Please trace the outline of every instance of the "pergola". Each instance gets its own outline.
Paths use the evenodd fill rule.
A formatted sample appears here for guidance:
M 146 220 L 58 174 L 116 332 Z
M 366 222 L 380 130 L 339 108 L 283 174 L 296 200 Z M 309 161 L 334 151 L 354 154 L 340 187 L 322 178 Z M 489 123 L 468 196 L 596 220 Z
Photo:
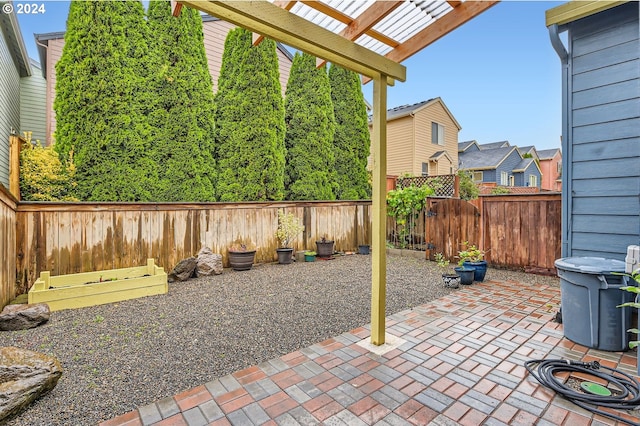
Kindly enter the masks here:
M 451 0 L 416 0 L 394 1 L 354 0 L 308 0 L 248 1 L 178 0 L 172 2 L 174 16 L 178 16 L 183 5 L 194 8 L 251 31 L 255 34 L 253 43 L 258 43 L 262 37 L 268 37 L 317 57 L 319 67 L 327 61 L 361 74 L 365 82 L 373 80 L 373 118 L 372 143 L 373 171 L 372 215 L 372 287 L 371 310 L 371 344 L 379 345 L 385 344 L 386 260 L 386 132 L 387 86 L 406 79 L 406 69 L 401 62 L 481 13 L 496 4 L 500 0 L 467 1 Z

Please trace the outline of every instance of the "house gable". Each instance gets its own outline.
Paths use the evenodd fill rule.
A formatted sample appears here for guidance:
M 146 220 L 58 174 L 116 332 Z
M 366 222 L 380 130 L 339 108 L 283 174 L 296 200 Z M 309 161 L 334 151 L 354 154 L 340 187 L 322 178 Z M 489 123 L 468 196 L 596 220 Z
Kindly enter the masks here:
M 413 168 L 413 175 L 422 175 L 423 168 L 426 167 L 428 176 L 441 175 L 454 173 L 458 162 L 458 134 L 461 128 L 442 100 L 438 97 L 421 106 L 414 112 L 415 128 L 415 152 Z M 434 139 L 438 139 L 433 133 L 434 125 L 444 131 L 443 144 L 433 143 Z M 447 156 L 439 155 L 440 151 L 446 152 Z M 434 154 L 438 154 L 437 158 L 433 158 Z
M 413 176 L 452 174 L 457 167 L 458 135 L 460 126 L 442 100 L 438 97 L 410 105 L 404 105 L 389 109 L 387 113 L 387 174 L 399 176 L 405 174 Z M 433 143 L 432 122 L 440 125 L 444 132 L 443 144 Z M 368 168 L 371 169 L 371 155 L 368 162 Z M 440 155 L 443 151 L 447 155 Z
M 522 160 L 516 165 L 512 171 L 514 178 L 514 186 L 531 186 L 532 179 L 531 178 L 533 175 L 535 178 L 535 186 L 540 188 L 541 182 L 541 171 L 537 163 L 534 158 L 522 158 Z
M 507 148 L 511 146 L 509 142 L 507 141 L 501 141 L 497 142 L 483 144 L 478 144 L 479 149 L 484 150 L 500 148 Z
M 470 141 L 460 142 L 458 145 L 458 152 L 460 153 L 464 152 L 479 151 L 480 149 L 478 144 L 477 141 L 474 140 Z

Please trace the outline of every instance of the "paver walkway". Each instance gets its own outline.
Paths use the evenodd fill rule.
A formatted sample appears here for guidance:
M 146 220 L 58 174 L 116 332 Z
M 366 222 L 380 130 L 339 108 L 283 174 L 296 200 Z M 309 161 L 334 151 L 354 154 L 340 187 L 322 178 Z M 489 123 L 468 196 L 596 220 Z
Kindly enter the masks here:
M 387 317 L 388 342 L 399 346 L 381 355 L 373 353 L 367 348 L 371 329 L 364 327 L 210 382 L 104 422 L 100 426 L 167 425 L 435 425 L 612 425 L 616 423 L 610 419 L 587 412 L 543 387 L 528 374 L 522 364 L 529 359 L 546 359 L 598 360 L 601 364 L 636 375 L 636 352 L 603 352 L 578 345 L 563 337 L 562 326 L 552 321 L 560 302 L 560 292 L 558 288 L 507 282 L 488 281 L 464 287 L 445 298 Z M 631 421 L 640 422 L 640 418 L 620 413 Z

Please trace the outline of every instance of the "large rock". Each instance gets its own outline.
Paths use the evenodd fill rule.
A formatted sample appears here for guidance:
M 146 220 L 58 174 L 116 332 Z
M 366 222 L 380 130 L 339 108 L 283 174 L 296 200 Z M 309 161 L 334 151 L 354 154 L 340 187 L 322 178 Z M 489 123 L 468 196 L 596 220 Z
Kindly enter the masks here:
M 177 264 L 168 276 L 168 282 L 181 281 L 185 281 L 192 277 L 197 265 L 197 261 L 196 257 L 191 257 L 184 259 Z
M 14 347 L 1 347 L 0 352 L 0 424 L 5 419 L 19 413 L 34 401 L 55 387 L 62 373 L 61 365 L 57 359 L 40 353 Z
M 41 324 L 48 321 L 50 316 L 50 310 L 48 304 L 22 304 L 6 305 L 0 314 L 0 330 L 7 331 L 20 330 L 32 328 L 36 327 Z
M 207 247 L 204 247 L 198 252 L 196 274 L 198 277 L 212 275 L 212 274 L 217 275 L 222 274 L 223 270 L 222 261 L 222 256 L 219 254 L 214 254 L 211 249 Z

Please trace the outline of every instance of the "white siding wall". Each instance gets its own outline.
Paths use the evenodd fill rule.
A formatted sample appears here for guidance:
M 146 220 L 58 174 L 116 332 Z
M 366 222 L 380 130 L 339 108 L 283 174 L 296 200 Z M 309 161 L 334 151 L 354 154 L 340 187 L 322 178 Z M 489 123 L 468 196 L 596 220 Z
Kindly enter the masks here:
M 20 110 L 21 132 L 28 131 L 32 131 L 32 141 L 40 140 L 42 143 L 46 143 L 46 81 L 42 75 L 41 69 L 32 62 L 31 65 L 33 75 L 20 78 Z
M 12 127 L 19 132 L 20 130 L 20 78 L 18 70 L 10 52 L 3 33 L 0 30 L 0 77 L 0 118 L 0 183 L 9 189 L 9 138 Z

